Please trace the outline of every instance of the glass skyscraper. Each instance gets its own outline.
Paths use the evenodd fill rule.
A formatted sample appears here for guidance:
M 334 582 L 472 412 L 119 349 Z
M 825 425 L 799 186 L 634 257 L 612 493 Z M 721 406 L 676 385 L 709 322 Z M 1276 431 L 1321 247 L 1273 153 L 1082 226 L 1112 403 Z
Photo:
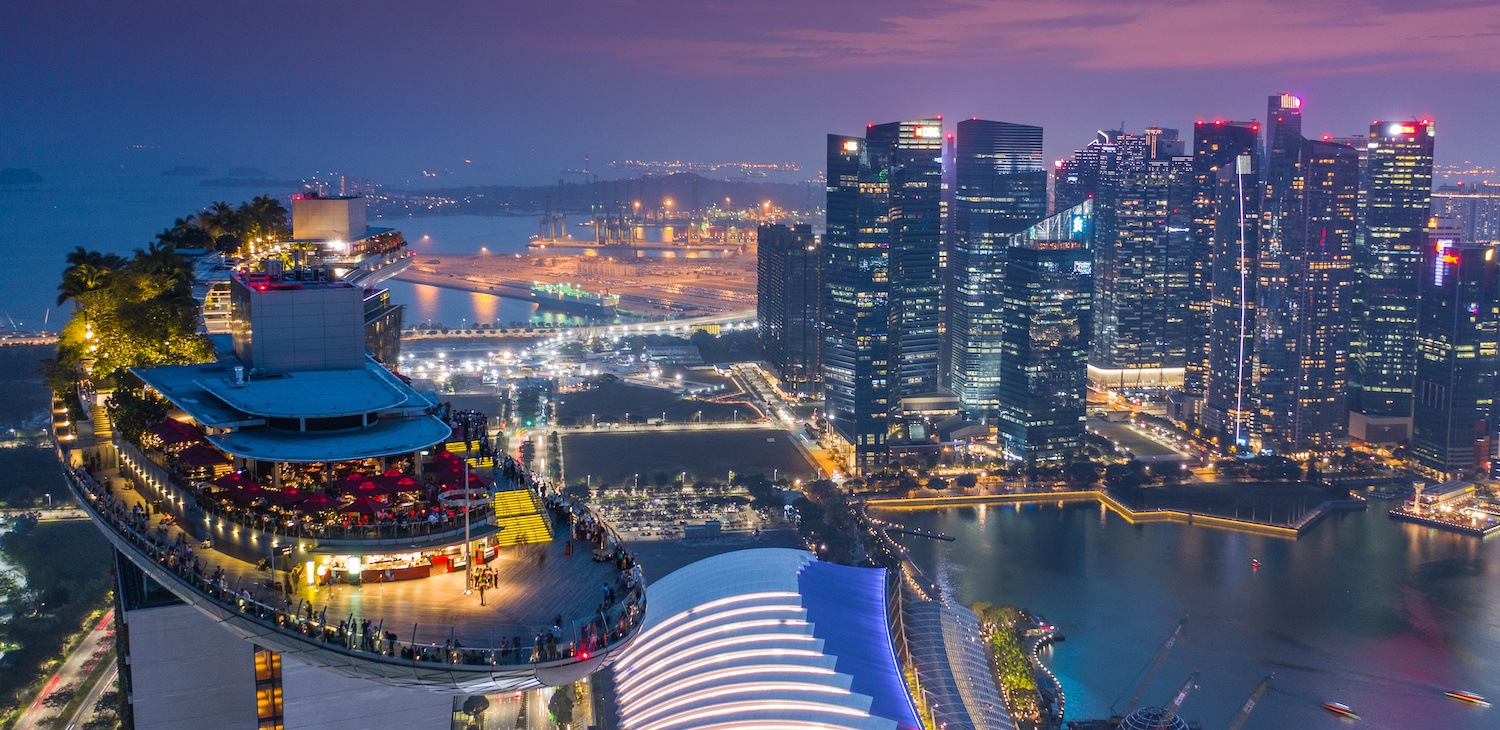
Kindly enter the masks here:
M 820 361 L 821 321 L 821 254 L 810 225 L 802 224 L 790 227 L 778 223 L 759 226 L 757 233 L 757 310 L 758 334 L 764 358 L 773 366 L 787 391 L 814 394 L 821 377 Z
M 1428 233 L 1420 276 L 1420 300 L 1416 346 L 1416 371 L 1411 452 L 1425 466 L 1452 476 L 1472 472 L 1487 477 L 1495 425 L 1496 370 L 1500 365 L 1500 269 L 1493 246 L 1466 244 L 1452 228 L 1432 228 Z
M 1002 339 L 1004 254 L 1012 236 L 1046 216 L 1046 176 L 1042 161 L 1042 131 L 1040 127 L 970 118 L 957 124 L 954 183 L 953 245 L 948 264 L 949 292 L 947 305 L 951 387 L 964 410 L 977 420 L 994 417 L 999 407 Z
M 860 137 L 829 135 L 827 139 L 827 225 L 823 241 L 824 259 L 822 368 L 827 420 L 830 427 L 852 446 L 852 466 L 860 471 L 884 465 L 889 401 L 888 269 L 889 263 L 889 148 L 869 145 Z
M 1417 358 L 1412 343 L 1416 338 L 1418 283 L 1424 228 L 1431 214 L 1433 153 L 1435 130 L 1430 120 L 1376 122 L 1370 127 L 1361 206 L 1361 224 L 1355 247 L 1355 264 L 1360 283 L 1355 292 L 1355 330 L 1354 367 L 1350 377 L 1351 432 L 1355 437 L 1377 442 L 1395 442 L 1407 438 L 1407 424 L 1412 414 L 1412 392 Z
M 1257 425 L 1261 447 L 1284 453 L 1328 448 L 1346 431 L 1345 393 L 1349 345 L 1348 318 L 1359 178 L 1359 153 L 1345 143 L 1307 140 L 1289 135 L 1268 142 L 1274 149 L 1269 163 L 1281 184 L 1265 183 L 1257 274 L 1256 367 Z
M 891 406 L 899 405 L 900 398 L 935 394 L 939 389 L 943 279 L 941 256 L 943 232 L 942 175 L 943 137 L 941 119 L 936 118 L 877 124 L 866 132 L 866 145 L 883 148 L 888 164 L 889 225 L 889 326 Z
M 1260 124 L 1256 123 L 1217 120 L 1210 122 L 1199 119 L 1194 128 L 1192 175 L 1190 278 L 1189 286 L 1184 389 L 1194 397 L 1201 397 L 1205 392 L 1209 367 L 1209 344 L 1213 332 L 1210 315 L 1216 224 L 1219 214 L 1219 187 L 1217 178 L 1219 170 L 1232 167 L 1240 155 L 1258 156 Z
M 1004 251 L 1000 340 L 998 418 L 999 444 L 1008 457 L 1030 464 L 1061 461 L 1082 450 L 1086 419 L 1093 259 L 1089 249 L 1094 203 L 1087 201 L 1046 219 L 1010 238 Z
M 1094 200 L 1094 302 L 1091 364 L 1096 378 L 1111 386 L 1157 386 L 1178 381 L 1186 356 L 1187 322 L 1191 277 L 1191 231 L 1192 168 L 1174 129 L 1149 128 L 1142 135 L 1120 131 L 1101 132 L 1098 138 L 1058 169 L 1057 205 L 1088 199 Z

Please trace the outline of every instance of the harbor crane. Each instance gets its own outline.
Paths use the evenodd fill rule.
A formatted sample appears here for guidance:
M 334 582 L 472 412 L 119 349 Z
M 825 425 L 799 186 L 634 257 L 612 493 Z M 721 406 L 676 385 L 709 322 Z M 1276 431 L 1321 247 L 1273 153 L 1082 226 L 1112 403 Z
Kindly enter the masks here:
M 1228 726 L 1228 730 L 1241 730 L 1245 724 L 1258 701 L 1262 698 L 1269 688 L 1271 682 L 1275 675 L 1268 675 L 1260 682 L 1248 698 L 1244 705 Z
M 1114 717 L 1122 718 L 1128 716 L 1137 706 L 1141 697 L 1151 682 L 1167 654 L 1184 630 L 1187 618 L 1183 617 L 1167 638 L 1146 671 L 1145 676 L 1122 713 L 1113 713 L 1114 708 L 1113 704 L 1111 710 Z
M 1156 725 L 1159 730 L 1165 730 L 1172 726 L 1172 721 L 1176 716 L 1190 691 L 1195 687 L 1200 672 L 1194 671 L 1174 697 L 1172 701 L 1158 719 Z

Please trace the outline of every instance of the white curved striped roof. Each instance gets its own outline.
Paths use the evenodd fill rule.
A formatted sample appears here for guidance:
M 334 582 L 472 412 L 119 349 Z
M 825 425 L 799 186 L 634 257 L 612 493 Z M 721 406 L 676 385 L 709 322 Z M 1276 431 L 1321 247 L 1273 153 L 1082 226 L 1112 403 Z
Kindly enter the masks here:
M 910 725 L 871 711 L 877 704 L 871 696 L 855 691 L 856 677 L 836 669 L 839 658 L 810 621 L 798 577 L 815 558 L 809 552 L 784 549 L 752 549 L 710 557 L 672 573 L 650 586 L 645 629 L 614 665 L 617 710 L 623 730 L 797 730 L 817 728 L 847 728 L 896 730 Z M 861 666 L 853 671 L 891 672 L 896 667 L 892 661 L 886 668 Z M 867 640 L 890 643 L 887 630 Z M 851 586 L 852 594 L 869 588 Z

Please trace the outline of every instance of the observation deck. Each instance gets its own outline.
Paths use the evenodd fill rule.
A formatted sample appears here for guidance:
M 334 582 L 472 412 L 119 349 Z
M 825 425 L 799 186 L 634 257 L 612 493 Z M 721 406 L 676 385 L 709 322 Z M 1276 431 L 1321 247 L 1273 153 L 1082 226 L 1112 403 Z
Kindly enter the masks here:
M 506 544 L 505 535 L 521 527 L 492 512 L 470 515 L 469 538 L 491 535 L 496 546 L 475 554 L 491 587 L 470 590 L 465 569 L 409 580 L 353 581 L 358 571 L 313 580 L 313 562 L 339 552 L 358 567 L 360 556 L 465 543 L 463 526 L 422 524 L 332 535 L 286 535 L 206 510 L 132 446 L 120 442 L 122 469 L 96 472 L 64 464 L 65 479 L 86 512 L 117 550 L 154 582 L 248 641 L 344 675 L 405 687 L 472 694 L 523 690 L 576 682 L 610 662 L 639 632 L 645 609 L 643 574 L 616 534 L 586 508 L 563 495 L 545 493 L 527 477 L 507 486 L 537 491 L 551 520 L 549 540 L 537 543 L 535 535 Z M 285 567 L 308 565 L 309 571 L 293 582 Z M 260 556 L 268 553 L 282 562 L 269 569 Z

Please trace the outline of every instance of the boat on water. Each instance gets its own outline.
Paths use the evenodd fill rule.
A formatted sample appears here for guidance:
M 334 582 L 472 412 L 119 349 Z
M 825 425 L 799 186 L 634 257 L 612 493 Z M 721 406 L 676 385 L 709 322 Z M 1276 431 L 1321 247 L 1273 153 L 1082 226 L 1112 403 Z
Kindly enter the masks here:
M 1261 566 L 1261 562 L 1257 559 L 1252 559 L 1251 566 L 1253 570 L 1257 570 Z
M 538 282 L 531 286 L 531 297 L 542 309 L 598 317 L 614 316 L 620 300 L 619 295 L 611 294 L 606 290 L 602 292 L 592 292 L 566 283 L 546 284 Z
M 1449 697 L 1457 700 L 1478 706 L 1488 707 L 1490 704 L 1484 697 L 1476 693 L 1465 691 L 1446 691 L 1444 694 Z
M 1346 704 L 1338 702 L 1324 702 L 1321 706 L 1326 710 L 1340 716 L 1350 719 L 1357 720 L 1361 718 Z

